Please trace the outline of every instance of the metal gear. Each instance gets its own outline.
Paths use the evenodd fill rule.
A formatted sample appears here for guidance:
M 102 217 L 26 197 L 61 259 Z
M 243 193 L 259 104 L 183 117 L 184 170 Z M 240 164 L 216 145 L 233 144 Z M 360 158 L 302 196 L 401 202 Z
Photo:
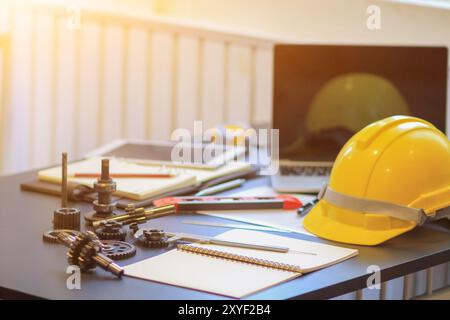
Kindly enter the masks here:
M 54 211 L 53 222 L 53 230 L 65 229 L 76 230 L 80 230 L 80 210 L 76 208 L 59 208 Z
M 88 262 L 90 253 L 93 255 L 99 251 L 101 247 L 100 241 L 96 235 L 89 231 L 87 232 L 78 234 L 75 239 L 70 245 L 67 255 L 69 265 L 78 265 L 81 271 L 85 272 L 89 270 L 96 266 L 90 267 L 93 265 Z M 82 256 L 81 254 L 82 250 L 87 246 L 90 248 L 98 247 L 98 250 L 84 250 Z
M 85 220 L 88 225 L 92 225 L 93 222 L 110 218 L 114 217 L 116 215 L 114 211 L 117 203 L 113 199 L 113 194 L 116 190 L 116 182 L 114 182 L 110 176 L 109 168 L 110 164 L 109 159 L 101 159 L 101 175 L 94 184 L 94 190 L 97 194 L 97 199 L 92 202 L 93 208 L 95 210 L 84 215 Z
M 134 245 L 128 243 L 123 241 L 111 240 L 105 240 L 101 241 L 102 245 L 102 252 L 109 258 L 115 260 L 122 260 L 133 257 L 136 253 L 136 249 Z
M 44 242 L 53 243 L 58 243 L 58 239 L 57 234 L 61 232 L 64 232 L 72 236 L 76 237 L 80 232 L 80 231 L 64 229 L 60 229 L 56 230 L 52 230 L 44 232 L 42 237 Z
M 64 232 L 57 233 L 58 242 L 68 247 L 67 258 L 69 265 L 78 265 L 83 273 L 91 270 L 98 266 L 104 270 L 109 272 L 118 277 L 122 276 L 124 272 L 124 269 L 115 263 L 102 252 L 102 244 L 96 235 L 90 231 L 80 233 L 75 237 Z
M 96 265 L 93 259 L 93 256 L 100 252 L 101 248 L 99 244 L 95 242 L 90 242 L 86 244 L 85 244 L 81 250 L 80 253 L 78 260 L 79 264 L 80 270 L 85 271 L 87 271 L 95 268 Z
M 139 230 L 139 224 L 136 222 L 132 223 L 129 226 L 130 234 L 133 235 Z
M 127 233 L 126 232 L 122 227 L 122 223 L 114 221 L 104 221 L 100 226 L 100 227 L 95 230 L 96 235 L 102 240 L 115 240 L 124 241 L 126 237 Z
M 152 248 L 163 248 L 168 246 L 169 244 L 168 239 L 164 232 L 161 230 L 151 229 L 153 230 L 143 230 L 142 234 L 138 237 L 138 242 L 145 247 Z

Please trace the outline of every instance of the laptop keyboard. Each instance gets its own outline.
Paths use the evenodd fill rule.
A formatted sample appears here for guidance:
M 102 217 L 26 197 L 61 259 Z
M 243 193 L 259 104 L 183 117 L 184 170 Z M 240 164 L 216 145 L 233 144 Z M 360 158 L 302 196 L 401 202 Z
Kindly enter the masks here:
M 317 166 L 281 166 L 280 168 L 280 172 L 282 176 L 325 176 L 330 175 L 331 169 L 331 167 L 325 166 L 327 167 Z

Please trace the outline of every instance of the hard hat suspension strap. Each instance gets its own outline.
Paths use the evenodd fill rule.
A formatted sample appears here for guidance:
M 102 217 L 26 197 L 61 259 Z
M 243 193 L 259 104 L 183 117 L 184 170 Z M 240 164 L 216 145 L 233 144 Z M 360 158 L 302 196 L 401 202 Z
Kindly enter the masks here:
M 449 207 L 436 211 L 435 215 L 430 218 L 432 221 L 441 219 L 445 218 L 449 218 L 450 220 L 450 207 Z
M 327 185 L 324 185 L 317 198 L 325 200 L 333 205 L 351 210 L 357 212 L 387 215 L 391 217 L 403 220 L 412 221 L 416 222 L 418 225 L 422 225 L 428 217 L 423 210 L 378 200 L 368 199 L 347 195 L 336 191 L 332 189 Z

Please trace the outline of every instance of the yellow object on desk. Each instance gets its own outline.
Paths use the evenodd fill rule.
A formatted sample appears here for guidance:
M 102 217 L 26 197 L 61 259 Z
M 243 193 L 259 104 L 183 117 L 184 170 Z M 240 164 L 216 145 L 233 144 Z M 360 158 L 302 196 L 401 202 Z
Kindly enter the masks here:
M 334 164 L 331 174 L 329 184 L 319 195 L 320 200 L 304 219 L 304 228 L 320 237 L 339 242 L 366 245 L 377 245 L 406 232 L 432 218 L 440 218 L 450 214 L 450 140 L 429 122 L 416 118 L 404 116 L 394 116 L 376 122 L 366 127 L 352 137 L 341 150 Z

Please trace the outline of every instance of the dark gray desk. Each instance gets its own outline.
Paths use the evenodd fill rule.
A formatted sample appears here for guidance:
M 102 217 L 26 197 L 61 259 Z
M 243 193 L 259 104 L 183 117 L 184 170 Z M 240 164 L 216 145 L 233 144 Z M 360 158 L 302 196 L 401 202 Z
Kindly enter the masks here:
M 36 171 L 22 174 L 0 178 L 0 254 L 0 298 L 17 297 L 36 297 L 52 299 L 218 299 L 223 297 L 215 295 L 162 284 L 129 278 L 117 279 L 102 270 L 97 270 L 91 274 L 82 274 L 81 290 L 66 290 L 66 280 L 68 276 L 65 272 L 67 265 L 65 256 L 66 248 L 62 246 L 42 243 L 42 232 L 50 229 L 53 210 L 59 205 L 59 198 L 19 190 L 19 183 L 34 179 Z M 360 251 L 359 256 L 328 268 L 311 273 L 248 297 L 250 299 L 281 299 L 330 298 L 360 289 L 365 287 L 367 276 L 366 270 L 369 265 L 379 265 L 382 271 L 382 280 L 385 281 L 450 261 L 450 239 L 448 225 L 434 224 L 419 228 L 378 247 L 357 247 Z M 151 221 L 152 227 L 176 231 L 214 235 L 229 229 L 189 225 L 179 223 L 187 216 L 170 216 Z M 158 250 L 140 249 L 134 258 L 121 262 L 122 266 L 162 252 Z M 269 183 L 267 178 L 257 178 L 247 183 L 243 188 Z M 288 234 L 292 237 L 321 242 L 327 241 L 298 234 Z M 77 204 L 86 213 L 91 207 L 87 204 Z M 198 215 L 195 219 L 216 220 L 220 219 Z

